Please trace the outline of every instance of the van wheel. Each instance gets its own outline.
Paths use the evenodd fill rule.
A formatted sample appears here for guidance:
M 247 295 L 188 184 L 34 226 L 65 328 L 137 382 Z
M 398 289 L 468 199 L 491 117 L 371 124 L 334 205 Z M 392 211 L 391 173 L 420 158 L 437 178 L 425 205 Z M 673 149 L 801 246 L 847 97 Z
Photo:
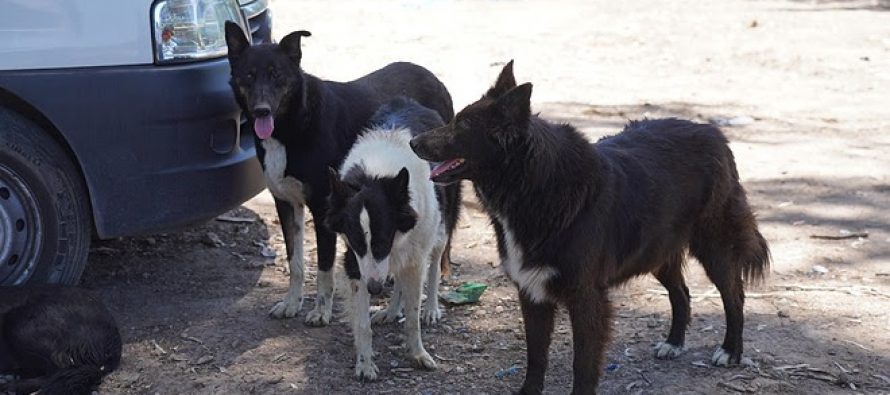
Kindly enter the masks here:
M 0 285 L 18 285 L 26 283 L 53 283 L 74 284 L 78 282 L 86 264 L 92 227 L 87 194 L 78 170 L 67 153 L 43 130 L 33 122 L 10 110 L 0 107 Z

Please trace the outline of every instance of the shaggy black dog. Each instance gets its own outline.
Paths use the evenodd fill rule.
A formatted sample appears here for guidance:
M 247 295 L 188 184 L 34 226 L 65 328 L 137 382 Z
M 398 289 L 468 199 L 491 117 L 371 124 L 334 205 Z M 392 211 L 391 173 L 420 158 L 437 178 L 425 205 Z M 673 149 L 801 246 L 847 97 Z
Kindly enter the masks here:
M 11 384 L 0 385 L 0 392 L 7 391 L 27 394 L 38 390 L 42 394 L 89 394 L 100 384 L 103 377 L 118 367 L 121 356 L 121 338 L 114 318 L 101 302 L 87 291 L 78 288 L 46 286 L 29 286 L 25 287 L 0 287 L 0 372 L 13 372 L 22 378 Z
M 667 288 L 674 319 L 666 341 L 656 347 L 656 358 L 674 358 L 683 350 L 686 330 L 690 316 L 689 295 L 682 272 L 687 251 L 698 259 L 722 296 L 727 324 L 726 337 L 711 359 L 716 366 L 739 363 L 742 351 L 744 283 L 761 278 L 769 265 L 769 251 L 739 181 L 733 155 L 723 134 L 716 127 L 674 119 L 633 121 L 620 133 L 591 145 L 572 125 L 549 123 L 530 112 L 531 83 L 516 86 L 511 63 L 504 68 L 495 85 L 480 100 L 460 111 L 448 125 L 413 138 L 412 147 L 422 159 L 445 162 L 432 175 L 438 183 L 472 179 L 477 194 L 494 225 L 504 269 L 519 289 L 527 342 L 528 369 L 521 393 L 541 393 L 556 306 L 565 304 L 571 317 L 574 344 L 573 393 L 594 393 L 598 383 L 612 315 L 607 290 L 633 277 L 651 273 Z

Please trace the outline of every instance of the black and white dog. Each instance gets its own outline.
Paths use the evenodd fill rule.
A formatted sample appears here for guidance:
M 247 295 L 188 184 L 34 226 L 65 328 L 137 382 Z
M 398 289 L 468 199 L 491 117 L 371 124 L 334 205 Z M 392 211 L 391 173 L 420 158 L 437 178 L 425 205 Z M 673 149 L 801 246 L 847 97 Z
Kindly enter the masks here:
M 115 319 L 102 303 L 87 291 L 79 288 L 54 286 L 26 286 L 22 287 L 0 287 L 0 373 L 14 373 L 21 376 L 21 380 L 8 384 L 0 384 L 0 392 L 31 393 L 37 391 L 41 394 L 90 394 L 99 386 L 103 377 L 118 367 L 121 357 L 122 342 Z
M 402 305 L 405 309 L 408 355 L 414 363 L 426 369 L 434 369 L 437 365 L 422 345 L 420 329 L 420 307 L 422 286 L 426 284 L 427 297 L 423 311 L 423 322 L 432 324 L 441 318 L 437 295 L 440 261 L 448 239 L 449 227 L 447 219 L 458 208 L 447 203 L 447 188 L 458 188 L 457 183 L 446 187 L 436 186 L 429 180 L 430 168 L 429 163 L 417 157 L 409 146 L 410 139 L 421 132 L 442 126 L 444 122 L 437 113 L 407 98 L 397 98 L 381 107 L 370 123 L 374 125 L 360 136 L 344 161 L 339 173 L 331 169 L 331 185 L 330 210 L 327 217 L 328 226 L 343 237 L 348 247 L 344 260 L 352 294 L 352 324 L 357 357 L 354 373 L 358 379 L 375 380 L 379 371 L 373 361 L 371 321 L 369 317 L 369 294 L 379 294 L 384 281 L 391 275 L 395 279 L 393 296 L 387 309 L 377 312 L 373 318 L 375 322 L 395 321 L 399 316 Z
M 549 123 L 530 112 L 531 83 L 516 86 L 511 61 L 502 71 L 495 85 L 478 101 L 461 110 L 450 124 L 415 137 L 410 145 L 421 158 L 445 163 L 433 175 L 438 183 L 470 178 L 494 226 L 504 270 L 519 290 L 527 343 L 528 370 L 520 393 L 541 393 L 557 305 L 566 305 L 571 319 L 574 349 L 573 394 L 594 393 L 602 370 L 602 362 L 611 327 L 611 308 L 607 290 L 636 276 L 652 273 L 667 288 L 674 316 L 667 340 L 656 345 L 656 358 L 674 358 L 684 349 L 685 332 L 690 316 L 689 293 L 684 281 L 683 268 L 687 251 L 698 259 L 722 296 L 727 325 L 725 338 L 712 357 L 713 365 L 739 364 L 742 352 L 744 283 L 762 278 L 769 265 L 769 250 L 747 201 L 727 140 L 717 127 L 674 119 L 633 121 L 620 133 L 591 144 L 571 125 Z
M 336 249 L 336 235 L 324 226 L 329 194 L 328 168 L 339 166 L 360 131 L 368 125 L 368 120 L 383 103 L 399 95 L 405 95 L 434 110 L 444 120 L 450 120 L 453 115 L 452 101 L 447 89 L 431 72 L 419 66 L 404 62 L 394 63 L 356 80 L 344 83 L 322 80 L 303 72 L 301 68 L 301 38 L 309 36 L 310 32 L 298 31 L 285 36 L 279 44 L 267 44 L 252 46 L 238 25 L 226 22 L 226 37 L 231 74 L 231 85 L 237 100 L 255 133 L 258 158 L 264 170 L 267 185 L 274 198 L 285 241 L 290 273 L 290 285 L 286 297 L 271 309 L 270 314 L 277 318 L 294 317 L 302 308 L 304 211 L 306 204 L 313 215 L 317 238 L 318 274 L 318 294 L 315 307 L 305 318 L 307 324 L 321 326 L 330 323 L 334 283 L 332 270 Z M 459 196 L 449 197 L 457 203 Z

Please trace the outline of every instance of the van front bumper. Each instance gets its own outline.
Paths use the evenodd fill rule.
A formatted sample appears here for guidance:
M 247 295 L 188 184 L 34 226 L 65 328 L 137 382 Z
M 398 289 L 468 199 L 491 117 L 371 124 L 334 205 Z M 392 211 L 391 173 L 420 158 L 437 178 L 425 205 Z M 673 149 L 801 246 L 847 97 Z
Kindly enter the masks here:
M 235 207 L 259 193 L 265 187 L 260 167 L 255 157 L 254 137 L 241 134 L 241 114 L 228 84 L 230 68 L 225 58 L 194 63 L 165 66 L 150 65 L 49 70 L 9 71 L 0 72 L 0 86 L 27 103 L 46 118 L 57 130 L 80 165 L 89 193 L 97 234 L 102 238 L 149 233 L 176 228 L 206 220 Z

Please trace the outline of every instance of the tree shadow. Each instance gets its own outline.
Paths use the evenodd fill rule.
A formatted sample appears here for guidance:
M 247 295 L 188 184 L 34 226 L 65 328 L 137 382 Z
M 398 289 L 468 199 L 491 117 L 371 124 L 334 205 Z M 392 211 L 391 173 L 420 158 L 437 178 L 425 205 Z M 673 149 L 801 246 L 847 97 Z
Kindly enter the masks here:
M 840 233 L 843 229 L 852 233 L 867 232 L 873 241 L 856 250 L 862 260 L 890 259 L 890 243 L 881 242 L 890 236 L 890 221 L 887 216 L 887 209 L 890 205 L 890 184 L 870 178 L 795 177 L 754 180 L 749 180 L 744 183 L 745 188 L 754 196 L 757 202 L 770 202 L 758 206 L 758 221 L 764 224 L 789 226 L 808 225 L 811 235 L 824 236 L 844 236 Z M 838 243 L 838 241 L 814 240 L 823 244 Z
M 809 8 L 786 8 L 782 11 L 799 12 L 808 12 L 831 11 L 845 10 L 850 11 L 862 10 L 871 11 L 890 11 L 890 0 L 787 0 L 791 2 L 807 6 Z
M 282 327 L 281 323 L 272 321 L 267 315 L 269 305 L 255 294 L 258 287 L 269 287 L 260 278 L 265 267 L 274 263 L 274 259 L 262 256 L 261 251 L 270 236 L 268 226 L 258 214 L 242 206 L 225 214 L 238 222 L 211 221 L 181 230 L 147 236 L 131 237 L 94 241 L 81 285 L 99 294 L 117 319 L 124 343 L 124 351 L 121 369 L 110 376 L 102 388 L 116 387 L 131 390 L 148 390 L 157 377 L 139 374 L 145 364 L 154 365 L 169 371 L 188 369 L 206 371 L 222 366 L 245 351 L 255 347 L 271 334 L 246 329 L 263 322 L 263 328 Z

